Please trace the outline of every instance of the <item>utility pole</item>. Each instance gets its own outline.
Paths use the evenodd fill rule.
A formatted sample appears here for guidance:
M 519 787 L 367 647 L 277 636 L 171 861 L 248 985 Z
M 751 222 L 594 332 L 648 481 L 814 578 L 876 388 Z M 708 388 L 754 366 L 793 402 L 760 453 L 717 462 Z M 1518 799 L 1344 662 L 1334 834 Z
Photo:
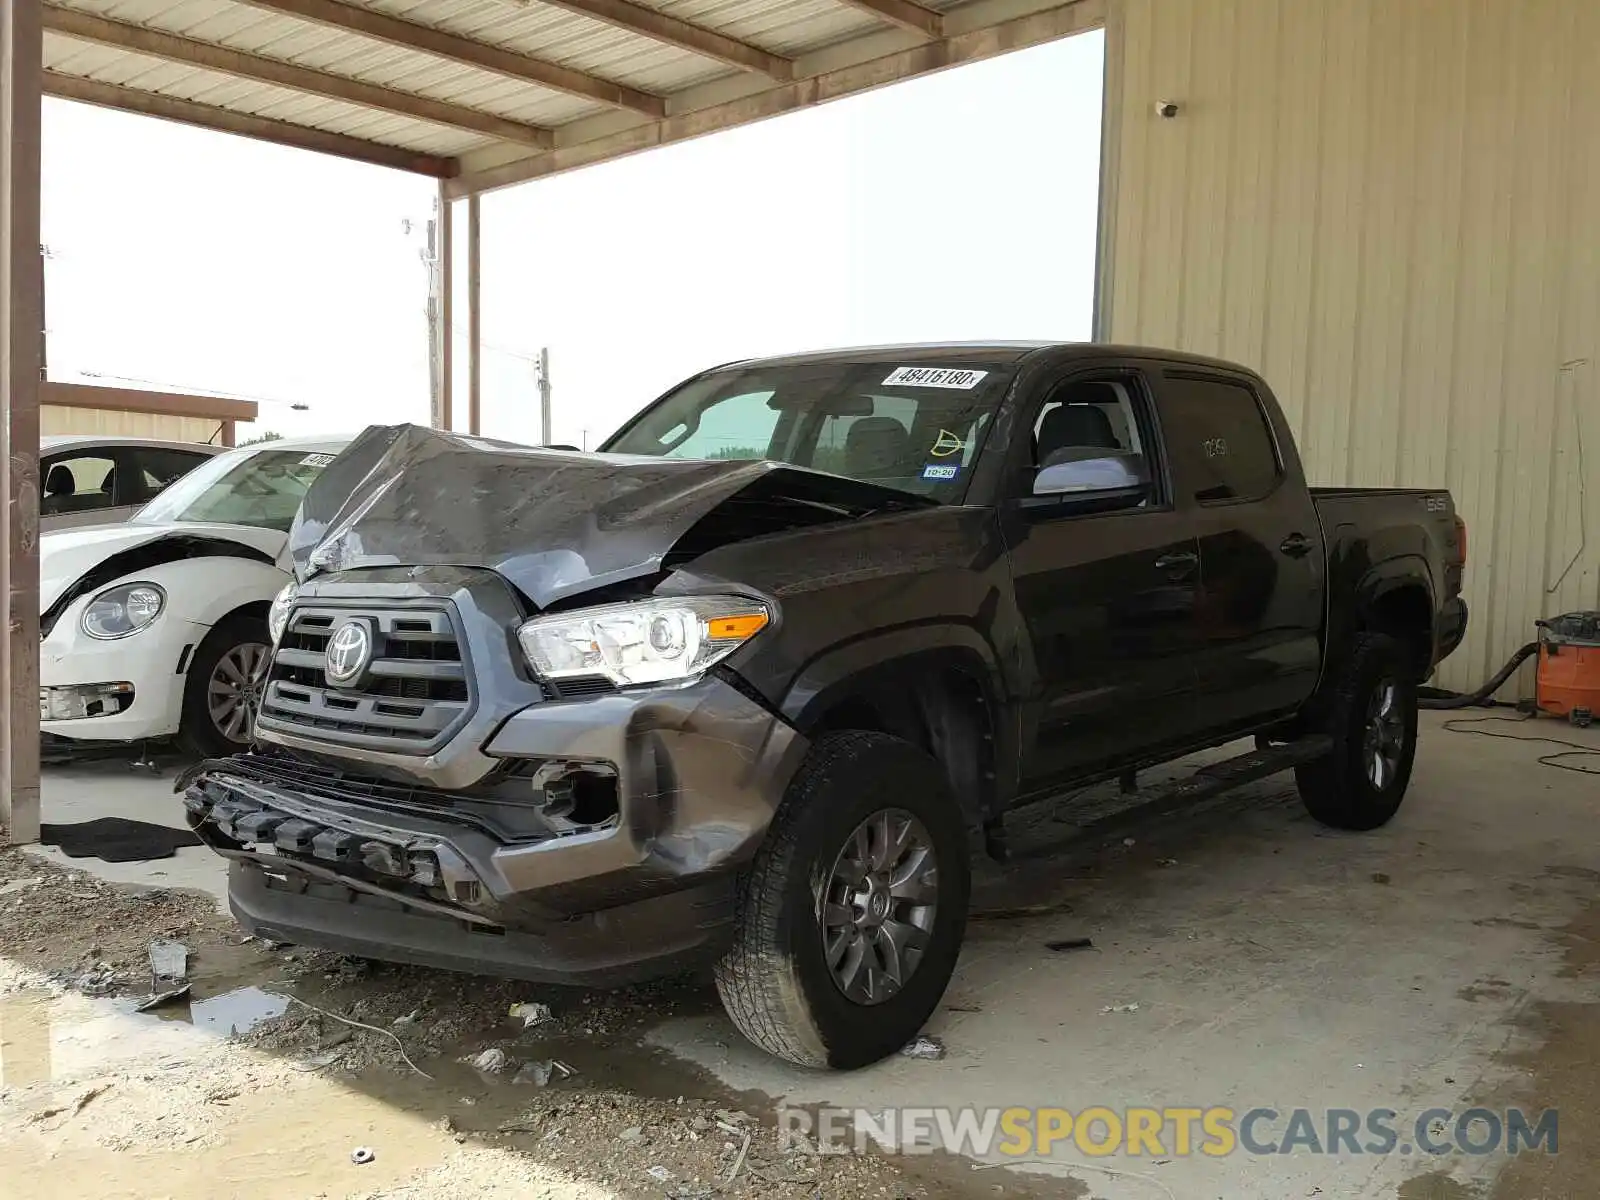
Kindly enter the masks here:
M 441 266 L 437 249 L 438 224 L 436 219 L 429 219 L 426 224 L 426 242 L 422 257 L 428 271 L 428 296 L 426 309 L 428 329 L 430 398 L 430 425 L 436 429 L 441 428 L 443 416 L 442 389 L 443 378 L 440 329 Z
M 538 386 L 540 397 L 540 445 L 548 445 L 553 441 L 552 426 L 552 386 L 550 378 L 549 355 L 549 347 L 542 347 L 539 353 L 538 366 Z

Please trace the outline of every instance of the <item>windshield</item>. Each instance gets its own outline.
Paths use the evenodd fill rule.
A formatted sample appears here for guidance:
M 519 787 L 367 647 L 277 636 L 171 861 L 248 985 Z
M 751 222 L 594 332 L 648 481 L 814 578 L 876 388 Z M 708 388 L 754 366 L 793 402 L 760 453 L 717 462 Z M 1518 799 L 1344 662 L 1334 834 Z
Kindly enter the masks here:
M 219 455 L 175 482 L 134 517 L 138 523 L 227 523 L 288 531 L 305 492 L 322 468 L 336 456 L 332 452 L 270 450 Z
M 812 364 L 752 367 L 716 372 L 689 382 L 641 414 L 602 448 L 609 453 L 700 459 L 766 459 L 825 471 L 955 504 L 966 492 L 966 475 L 1012 373 L 1010 364 L 963 362 L 905 365 L 887 361 L 867 364 Z

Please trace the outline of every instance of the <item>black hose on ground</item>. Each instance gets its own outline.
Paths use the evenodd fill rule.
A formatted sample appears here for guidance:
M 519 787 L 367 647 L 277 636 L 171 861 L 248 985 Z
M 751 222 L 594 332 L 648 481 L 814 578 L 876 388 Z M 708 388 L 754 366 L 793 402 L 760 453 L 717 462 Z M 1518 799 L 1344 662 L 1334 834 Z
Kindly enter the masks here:
M 1469 694 L 1449 694 L 1435 697 L 1431 696 L 1418 698 L 1418 707 L 1422 709 L 1434 709 L 1451 710 L 1482 705 L 1499 689 L 1524 662 L 1538 651 L 1539 643 L 1535 641 L 1527 644 L 1518 650 L 1492 678 L 1477 690 Z

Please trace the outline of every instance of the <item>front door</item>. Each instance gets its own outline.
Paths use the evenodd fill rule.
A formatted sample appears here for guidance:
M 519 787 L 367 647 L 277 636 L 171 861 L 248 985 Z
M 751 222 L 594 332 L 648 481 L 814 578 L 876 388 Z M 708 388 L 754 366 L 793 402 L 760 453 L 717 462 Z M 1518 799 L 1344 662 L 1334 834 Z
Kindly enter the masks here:
M 1024 673 L 1033 683 L 1023 706 L 1023 791 L 1040 792 L 1069 777 L 1108 769 L 1160 747 L 1185 744 L 1194 727 L 1196 617 L 1200 560 L 1191 515 L 1174 507 L 1158 444 L 1147 385 L 1138 371 L 1072 375 L 1046 386 L 1034 411 L 1032 460 L 1021 472 L 1006 520 L 1014 584 L 1023 630 Z M 1141 464 L 1151 486 L 1147 496 L 1107 512 L 1075 492 L 1058 504 L 1032 493 L 1036 475 L 1055 461 L 1082 461 L 1098 453 Z

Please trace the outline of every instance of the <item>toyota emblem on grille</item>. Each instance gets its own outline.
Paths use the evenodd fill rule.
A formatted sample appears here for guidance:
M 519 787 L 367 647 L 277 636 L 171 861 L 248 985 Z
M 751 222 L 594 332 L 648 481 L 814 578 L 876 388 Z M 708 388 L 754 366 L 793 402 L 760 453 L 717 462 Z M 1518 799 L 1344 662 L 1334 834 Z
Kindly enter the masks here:
M 368 667 L 372 654 L 372 637 L 366 624 L 358 620 L 350 620 L 341 625 L 334 633 L 327 645 L 325 653 L 325 674 L 330 684 L 346 685 L 355 681 Z

